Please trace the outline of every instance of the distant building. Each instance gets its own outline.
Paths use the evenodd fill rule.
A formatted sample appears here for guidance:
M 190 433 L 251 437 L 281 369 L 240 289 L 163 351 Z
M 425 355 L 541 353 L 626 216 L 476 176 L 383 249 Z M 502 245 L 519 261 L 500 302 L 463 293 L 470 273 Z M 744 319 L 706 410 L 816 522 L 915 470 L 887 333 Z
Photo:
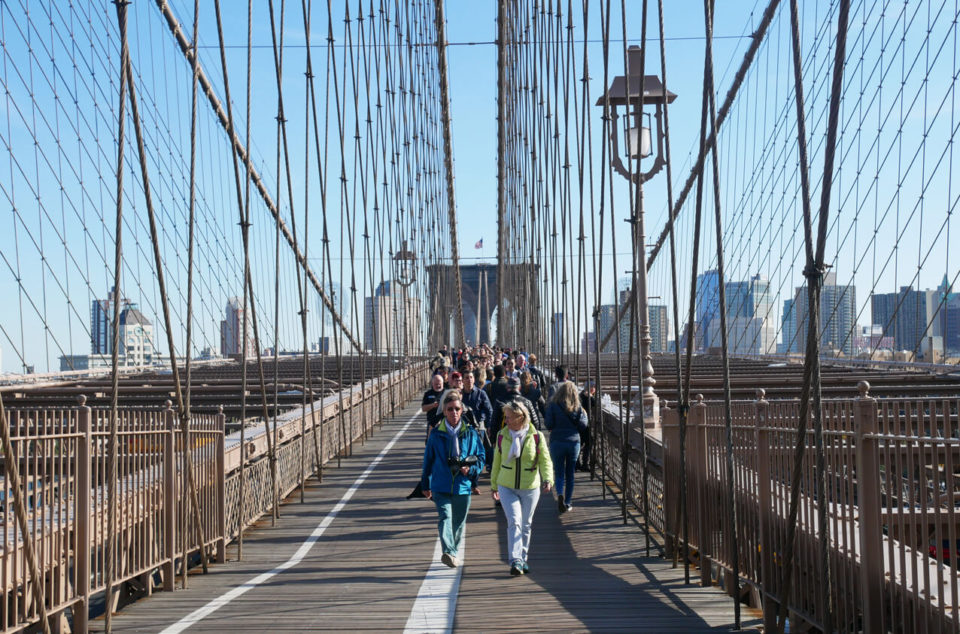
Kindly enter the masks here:
M 827 273 L 824 278 L 821 293 L 819 320 L 821 348 L 840 351 L 846 356 L 853 356 L 856 352 L 855 338 L 857 334 L 856 327 L 856 288 L 852 285 L 836 285 L 836 273 Z M 796 335 L 792 352 L 804 352 L 806 348 L 809 308 L 808 287 L 804 285 L 795 289 L 793 307 Z
M 101 368 L 110 368 L 112 365 L 112 354 L 92 354 L 88 355 L 64 355 L 60 357 L 60 372 L 79 371 Z
M 581 354 L 587 354 L 594 355 L 598 353 L 597 344 L 598 344 L 596 331 L 588 331 L 583 333 L 580 346 Z
M 153 363 L 155 354 L 153 325 L 134 304 L 130 304 L 121 311 L 119 319 L 120 329 L 120 347 L 119 354 L 122 359 L 122 364 L 128 366 L 138 366 L 149 365 Z
M 942 337 L 946 325 L 940 317 L 941 292 L 937 290 L 914 290 L 911 286 L 901 287 L 898 293 L 875 294 L 871 296 L 872 325 L 880 326 L 884 336 L 893 336 L 895 350 L 923 354 L 923 338 L 928 337 Z M 944 312 L 944 317 L 949 318 L 948 314 Z
M 696 281 L 696 321 L 700 329 L 694 340 L 698 343 L 698 350 L 703 350 L 713 345 L 707 335 L 713 320 L 719 316 L 719 275 L 717 269 L 712 269 L 699 274 Z
M 727 338 L 728 352 L 732 354 L 773 354 L 776 349 L 776 332 L 769 320 L 758 317 L 744 318 L 727 319 Z M 715 347 L 722 347 L 722 335 L 720 325 L 720 318 L 711 322 L 709 336 Z
M 598 310 L 598 329 L 596 334 L 599 343 L 616 324 L 618 307 L 615 305 L 601 305 Z M 617 334 L 613 333 L 607 343 L 601 351 L 605 353 L 617 351 Z
M 553 314 L 551 321 L 551 334 L 552 352 L 556 355 L 560 355 L 564 353 L 564 314 L 560 311 Z
M 401 286 L 392 287 L 389 281 L 379 284 L 373 296 L 364 299 L 364 348 L 375 354 L 414 355 L 422 353 L 422 347 L 420 334 L 421 310 L 419 298 L 408 295 L 406 289 Z
M 669 351 L 668 345 L 670 330 L 670 326 L 667 305 L 650 305 L 648 310 L 649 312 L 649 323 L 651 340 L 650 347 L 650 353 L 665 353 Z
M 241 299 L 237 297 L 233 297 L 228 300 L 225 310 L 225 319 L 220 322 L 220 356 L 241 356 L 244 351 L 242 345 L 243 316 L 244 311 Z M 256 354 L 253 339 L 249 334 L 249 329 L 246 339 L 246 355 L 249 359 Z
M 794 309 L 794 299 L 790 298 L 783 301 L 783 309 L 781 325 L 781 342 L 777 348 L 778 354 L 786 354 L 799 352 L 796 327 L 796 313 Z
M 92 302 L 91 309 L 91 346 L 90 355 L 107 354 L 111 354 L 112 350 L 112 339 L 111 335 L 112 321 L 112 299 L 97 299 Z

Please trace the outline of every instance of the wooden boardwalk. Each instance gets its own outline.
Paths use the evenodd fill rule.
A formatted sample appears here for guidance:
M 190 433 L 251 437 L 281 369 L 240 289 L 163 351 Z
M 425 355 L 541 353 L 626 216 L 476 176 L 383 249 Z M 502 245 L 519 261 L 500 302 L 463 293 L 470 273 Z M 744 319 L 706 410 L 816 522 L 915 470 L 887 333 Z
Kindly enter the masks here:
M 236 561 L 236 547 L 230 547 L 228 564 L 212 566 L 209 575 L 192 574 L 189 589 L 158 593 L 124 609 L 113 618 L 115 631 L 267 631 L 413 631 L 411 612 L 434 614 L 434 607 L 454 606 L 453 629 L 458 632 L 509 631 L 623 631 L 677 632 L 727 631 L 733 624 L 732 601 L 718 589 L 683 585 L 682 572 L 657 556 L 645 557 L 642 532 L 632 523 L 624 526 L 613 498 L 602 499 L 600 484 L 579 473 L 573 511 L 559 517 L 553 495 L 543 495 L 535 520 L 528 576 L 510 577 L 506 563 L 503 514 L 493 506 L 486 483 L 481 479 L 482 495 L 474 497 L 466 532 L 465 562 L 460 576 L 433 561 L 437 541 L 435 512 L 431 502 L 404 499 L 419 478 L 424 423 L 412 404 L 342 463 L 340 468 L 327 468 L 323 483 L 309 482 L 304 505 L 296 494 L 281 509 L 281 518 L 273 528 L 268 519 L 246 534 L 243 561 Z M 417 600 L 426 577 L 437 583 L 452 582 L 451 601 L 441 597 L 425 609 Z M 744 608 L 744 626 L 755 627 L 760 623 L 756 615 Z M 442 631 L 448 628 L 432 623 L 418 631 Z M 370 465 L 392 440 L 392 447 L 375 466 Z M 91 623 L 93 631 L 103 630 L 103 617 Z M 198 620 L 196 610 L 205 610 Z

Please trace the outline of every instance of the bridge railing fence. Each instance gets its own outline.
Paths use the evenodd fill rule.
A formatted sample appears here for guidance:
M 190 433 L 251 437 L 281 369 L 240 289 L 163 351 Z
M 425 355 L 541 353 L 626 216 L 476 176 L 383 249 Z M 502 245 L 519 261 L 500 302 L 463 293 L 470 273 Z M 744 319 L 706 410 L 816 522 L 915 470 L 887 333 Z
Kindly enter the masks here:
M 29 529 L 24 536 L 15 519 L 12 483 L 2 478 L 0 532 L 4 541 L 0 559 L 0 631 L 20 631 L 37 625 L 41 611 L 34 600 L 33 585 L 39 586 L 48 616 L 56 628 L 63 628 L 71 611 L 73 631 L 86 631 L 91 596 L 105 591 L 107 580 L 107 551 L 110 507 L 107 482 L 110 409 L 87 407 L 82 396 L 78 408 L 6 410 Z M 118 434 L 115 554 L 112 577 L 116 586 L 129 582 L 146 593 L 152 592 L 157 571 L 165 591 L 174 589 L 175 566 L 194 561 L 202 548 L 189 492 L 184 448 L 190 448 L 204 546 L 220 561 L 226 560 L 226 545 L 237 537 L 241 524 L 247 527 L 272 509 L 271 477 L 265 436 L 254 434 L 242 448 L 236 438 L 225 436 L 225 415 L 192 415 L 189 437 L 185 438 L 179 421 L 169 402 L 166 408 L 121 408 L 118 412 Z M 314 432 L 322 434 L 321 462 L 349 452 L 354 442 L 362 441 L 375 425 L 426 385 L 427 363 L 415 362 L 403 368 L 333 394 L 315 405 L 312 426 L 310 406 L 278 416 L 277 440 L 278 491 L 284 497 L 301 484 L 300 458 L 304 450 L 306 478 L 317 472 Z M 239 467 L 243 452 L 247 462 L 245 495 L 247 502 L 242 523 L 239 511 Z M 30 542 L 36 555 L 39 577 L 32 578 L 25 556 L 25 544 Z M 115 592 L 115 601 L 125 601 L 129 592 Z
M 960 399 L 924 398 L 874 400 L 863 384 L 860 399 L 823 401 L 825 477 L 824 504 L 817 504 L 814 436 L 809 424 L 801 470 L 792 587 L 786 601 L 792 619 L 820 628 L 828 608 L 819 602 L 824 579 L 820 570 L 819 512 L 827 512 L 832 619 L 836 631 L 955 631 L 958 627 L 958 523 L 960 507 Z M 765 622 L 771 627 L 779 603 L 784 600 L 782 582 L 799 411 L 799 401 L 769 401 L 759 400 L 732 404 L 734 477 L 732 488 L 727 478 L 727 446 L 723 406 L 719 403 L 693 403 L 688 414 L 687 447 L 687 510 L 689 539 L 705 585 L 719 580 L 728 589 L 733 560 L 736 556 L 745 591 L 764 611 Z M 678 547 L 680 538 L 679 417 L 675 409 L 662 411 L 665 527 L 668 548 Z M 729 508 L 735 508 L 739 552 L 733 553 Z

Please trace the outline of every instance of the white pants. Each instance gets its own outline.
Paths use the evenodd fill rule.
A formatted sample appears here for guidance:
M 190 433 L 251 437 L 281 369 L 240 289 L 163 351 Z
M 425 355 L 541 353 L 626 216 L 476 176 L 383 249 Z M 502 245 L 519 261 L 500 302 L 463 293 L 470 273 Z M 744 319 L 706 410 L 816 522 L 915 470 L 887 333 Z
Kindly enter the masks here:
M 515 489 L 502 486 L 498 488 L 500 499 L 507 521 L 507 550 L 510 563 L 526 561 L 529 549 L 533 516 L 540 497 L 540 489 Z

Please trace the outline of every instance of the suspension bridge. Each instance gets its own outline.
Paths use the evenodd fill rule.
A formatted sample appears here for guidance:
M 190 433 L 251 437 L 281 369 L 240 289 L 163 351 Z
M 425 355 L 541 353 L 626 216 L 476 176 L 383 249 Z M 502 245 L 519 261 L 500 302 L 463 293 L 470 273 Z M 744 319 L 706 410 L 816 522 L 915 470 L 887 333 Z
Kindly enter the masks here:
M 1 631 L 370 630 L 960 632 L 960 267 L 956 259 L 954 141 L 960 123 L 957 0 L 746 0 L 735 2 L 503 0 L 472 4 L 437 0 L 196 0 L 0 1 L 0 199 L 6 203 L 0 233 L 0 422 L 2 471 Z M 529 575 L 510 577 L 503 537 L 506 522 L 483 477 L 468 520 L 461 567 L 442 566 L 433 504 L 405 498 L 420 476 L 425 424 L 418 402 L 442 351 L 492 364 L 492 350 L 534 352 L 548 384 L 553 366 L 565 366 L 589 409 L 588 470 L 577 473 L 576 508 L 562 515 L 547 493 L 537 509 Z

